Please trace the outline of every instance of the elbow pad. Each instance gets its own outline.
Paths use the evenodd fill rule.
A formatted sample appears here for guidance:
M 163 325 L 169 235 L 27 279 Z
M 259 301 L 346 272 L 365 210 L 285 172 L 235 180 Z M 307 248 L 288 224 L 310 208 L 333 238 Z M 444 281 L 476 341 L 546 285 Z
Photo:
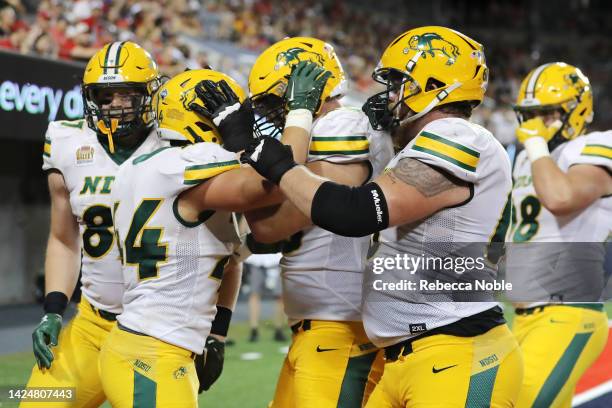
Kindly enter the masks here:
M 331 182 L 325 182 L 319 187 L 313 199 L 311 213 L 311 219 L 315 225 L 339 235 L 353 237 L 362 237 L 386 229 L 389 222 L 388 210 L 386 200 L 382 190 L 376 183 L 371 182 L 359 187 L 351 187 Z

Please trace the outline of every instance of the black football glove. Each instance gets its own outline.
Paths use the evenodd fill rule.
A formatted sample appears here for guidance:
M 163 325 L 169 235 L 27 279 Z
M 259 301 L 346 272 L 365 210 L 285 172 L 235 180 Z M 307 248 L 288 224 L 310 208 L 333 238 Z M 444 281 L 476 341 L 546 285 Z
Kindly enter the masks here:
M 203 354 L 196 356 L 195 363 L 196 370 L 199 382 L 199 388 L 198 393 L 209 390 L 210 388 L 221 375 L 223 368 L 224 359 L 225 343 L 211 336 L 209 336 L 206 340 Z
M 283 144 L 275 138 L 263 138 L 256 144 L 251 145 L 241 154 L 241 162 L 249 164 L 262 176 L 274 183 L 278 185 L 283 175 L 298 164 L 294 161 L 291 147 Z
M 194 111 L 212 121 L 219 131 L 223 140 L 223 147 L 229 151 L 236 152 L 243 150 L 253 141 L 253 128 L 255 119 L 251 101 L 247 98 L 241 105 L 237 96 L 227 83 L 226 81 L 222 80 L 217 83 L 210 80 L 204 80 L 197 84 L 194 91 L 203 105 L 193 102 L 189 106 Z

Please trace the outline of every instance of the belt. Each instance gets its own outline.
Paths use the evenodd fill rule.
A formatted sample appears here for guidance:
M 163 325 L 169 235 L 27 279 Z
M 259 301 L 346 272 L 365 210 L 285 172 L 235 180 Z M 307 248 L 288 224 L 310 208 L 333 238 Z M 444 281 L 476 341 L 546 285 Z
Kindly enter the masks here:
M 148 335 L 129 328 L 119 323 L 117 323 L 117 327 L 121 330 L 135 335 L 142 336 L 150 337 L 160 341 L 163 341 L 158 339 L 154 337 Z M 191 352 L 190 357 L 194 361 L 197 355 L 195 352 Z
M 536 306 L 528 308 L 516 308 L 514 312 L 518 315 L 530 315 L 542 311 L 546 308 L 552 306 L 564 306 L 581 308 L 598 311 L 603 311 L 603 304 L 599 303 L 561 303 L 559 304 L 548 304 Z
M 432 329 L 418 336 L 414 337 L 384 348 L 384 357 L 386 361 L 396 361 L 400 356 L 405 356 L 413 352 L 413 342 L 428 337 L 441 334 L 462 337 L 474 337 L 485 333 L 491 329 L 505 323 L 502 310 L 498 306 L 459 320 L 450 324 Z
M 140 336 L 145 336 L 152 337 L 145 334 L 134 330 L 122 325 L 123 324 L 117 323 L 118 328 L 129 333 L 134 334 Z
M 304 319 L 295 324 L 291 326 L 291 329 L 294 334 L 297 334 L 301 328 L 304 332 L 311 329 L 311 322 L 313 322 L 309 319 Z
M 99 309 L 94 306 L 90 304 L 92 311 L 97 315 L 105 320 L 113 322 L 116 321 L 116 316 L 117 318 L 118 314 Z

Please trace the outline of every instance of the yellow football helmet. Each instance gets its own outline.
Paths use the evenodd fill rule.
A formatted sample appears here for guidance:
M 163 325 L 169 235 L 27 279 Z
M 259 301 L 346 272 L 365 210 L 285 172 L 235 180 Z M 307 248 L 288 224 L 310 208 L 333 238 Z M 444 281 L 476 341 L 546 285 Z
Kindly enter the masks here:
M 153 97 L 153 105 L 156 117 L 158 135 L 165 140 L 187 142 L 191 143 L 210 142 L 222 144 L 222 139 L 215 125 L 209 120 L 191 109 L 190 104 L 194 103 L 200 103 L 195 92 L 196 85 L 202 81 L 209 80 L 216 82 L 225 80 L 241 103 L 246 99 L 246 93 L 236 81 L 227 75 L 210 69 L 199 69 L 186 71 L 174 77 L 162 85 Z
M 149 53 L 135 43 L 129 41 L 108 43 L 90 59 L 85 69 L 82 86 L 82 92 L 84 100 L 84 112 L 89 127 L 96 132 L 107 136 L 110 152 L 114 152 L 114 138 L 121 138 L 138 133 L 153 126 L 154 118 L 151 102 L 153 94 L 160 85 L 160 76 L 157 65 Z M 119 90 L 125 93 L 125 97 L 130 100 L 130 107 L 115 107 L 111 105 L 113 98 L 112 92 Z
M 343 96 L 347 89 L 347 82 L 345 73 L 335 52 L 331 45 L 319 39 L 307 37 L 285 38 L 269 47 L 256 59 L 249 76 L 249 90 L 255 111 L 259 117 L 255 124 L 255 132 L 259 135 L 275 136 L 281 133 L 284 126 L 285 106 L 284 94 L 293 68 L 296 64 L 302 61 L 313 61 L 333 74 L 328 80 L 321 96 L 321 100 L 316 113 L 319 113 L 323 102 L 330 98 Z
M 557 111 L 561 113 L 561 123 L 558 130 L 551 140 L 551 143 L 557 135 L 568 140 L 572 139 L 584 133 L 593 118 L 593 97 L 589 79 L 576 67 L 560 62 L 555 62 L 541 65 L 530 72 L 522 82 L 514 109 L 520 123 L 548 112 Z M 557 138 L 556 143 L 564 140 Z
M 438 106 L 456 102 L 470 102 L 475 107 L 483 100 L 488 82 L 488 70 L 482 45 L 467 36 L 449 28 L 434 26 L 427 26 L 410 30 L 397 37 L 385 50 L 373 75 L 374 80 L 385 85 L 388 89 L 369 98 L 363 108 L 375 129 L 385 129 L 416 120 Z M 400 118 L 401 103 L 406 105 L 411 111 L 406 117 Z M 395 93 L 399 100 L 394 105 L 389 106 L 389 93 Z

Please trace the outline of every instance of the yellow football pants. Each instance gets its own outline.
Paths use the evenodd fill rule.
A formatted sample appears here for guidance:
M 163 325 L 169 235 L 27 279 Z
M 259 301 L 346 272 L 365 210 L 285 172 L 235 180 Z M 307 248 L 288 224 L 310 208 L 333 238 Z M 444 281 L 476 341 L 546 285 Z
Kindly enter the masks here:
M 54 359 L 50 369 L 40 370 L 36 364 L 33 368 L 27 387 L 75 387 L 75 400 L 71 402 L 24 402 L 19 406 L 25 408 L 41 407 L 47 408 L 51 406 L 60 408 L 97 407 L 103 403 L 105 399 L 97 367 L 98 363 L 99 352 L 109 333 L 116 323 L 104 319 L 94 312 L 86 299 L 82 297 L 76 317 L 63 328 L 60 334 L 57 347 L 52 348 Z
M 514 320 L 513 329 L 523 353 L 525 364 L 525 373 L 517 407 L 547 408 L 552 407 L 570 407 L 576 384 L 585 371 L 597 358 L 604 349 L 608 335 L 607 315 L 597 304 L 596 310 L 577 306 L 557 305 L 546 307 L 526 315 L 517 315 Z
M 199 383 L 193 360 L 191 351 L 166 343 L 149 336 L 133 334 L 115 327 L 111 332 L 100 353 L 100 374 L 104 391 L 113 408 L 156 408 L 190 408 L 197 407 L 197 400 Z
M 360 408 L 367 399 L 382 373 L 383 360 L 382 353 L 371 344 L 366 335 L 361 322 L 313 321 L 308 330 L 301 329 L 293 336 L 290 348 L 281 370 L 274 397 L 269 407 L 280 408 Z
M 508 327 L 504 324 L 496 327 L 481 335 L 470 337 L 462 337 L 447 335 L 434 335 L 417 340 L 412 343 L 412 352 L 394 361 L 387 362 L 384 367 L 384 374 L 367 403 L 366 408 L 415 407 L 464 408 L 513 407 L 518 397 L 522 375 L 522 359 L 520 349 Z

